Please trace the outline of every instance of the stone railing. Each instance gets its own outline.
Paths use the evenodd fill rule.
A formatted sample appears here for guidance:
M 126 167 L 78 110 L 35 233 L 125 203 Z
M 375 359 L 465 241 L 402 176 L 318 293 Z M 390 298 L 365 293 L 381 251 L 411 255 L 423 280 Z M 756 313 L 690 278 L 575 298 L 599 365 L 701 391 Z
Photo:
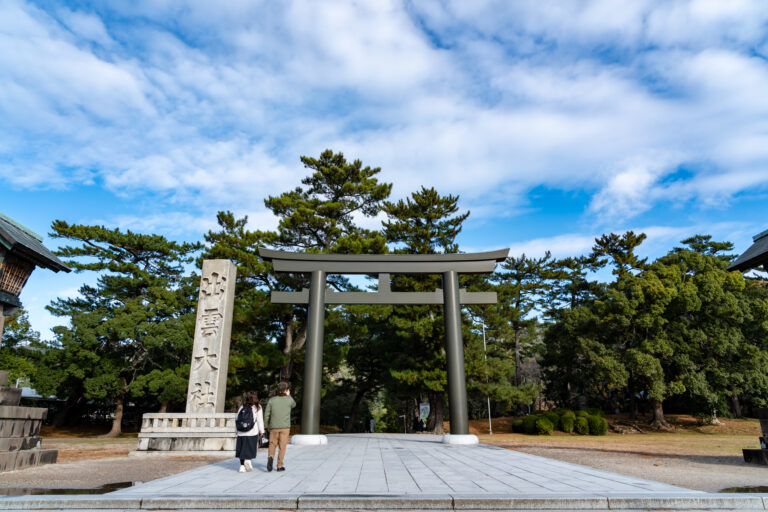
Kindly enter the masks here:
M 143 415 L 142 426 L 135 455 L 154 453 L 212 454 L 214 452 L 218 454 L 233 456 L 236 442 L 235 413 L 148 413 Z
M 143 415 L 141 433 L 163 433 L 203 432 L 230 433 L 234 435 L 236 414 L 232 413 L 148 413 Z

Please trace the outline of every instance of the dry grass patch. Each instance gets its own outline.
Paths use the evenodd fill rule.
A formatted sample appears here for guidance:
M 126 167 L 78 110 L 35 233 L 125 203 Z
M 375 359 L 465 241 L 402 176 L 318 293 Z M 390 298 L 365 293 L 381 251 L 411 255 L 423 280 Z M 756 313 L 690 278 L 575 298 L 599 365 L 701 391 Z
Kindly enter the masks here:
M 510 433 L 512 418 L 503 418 L 493 419 L 494 436 L 488 435 L 488 421 L 471 421 L 470 431 L 478 436 L 483 443 L 524 451 L 528 448 L 559 448 L 603 452 L 633 453 L 642 455 L 673 456 L 707 455 L 712 456 L 741 456 L 742 448 L 757 447 L 760 434 L 759 421 L 750 419 L 722 419 L 722 425 L 699 425 L 695 418 L 688 416 L 679 416 L 675 428 L 669 431 L 653 431 L 642 421 L 636 421 L 642 432 L 622 434 L 609 432 L 606 436 L 582 436 L 557 432 L 550 436 L 539 436 Z M 609 424 L 627 423 L 626 416 L 608 416 Z

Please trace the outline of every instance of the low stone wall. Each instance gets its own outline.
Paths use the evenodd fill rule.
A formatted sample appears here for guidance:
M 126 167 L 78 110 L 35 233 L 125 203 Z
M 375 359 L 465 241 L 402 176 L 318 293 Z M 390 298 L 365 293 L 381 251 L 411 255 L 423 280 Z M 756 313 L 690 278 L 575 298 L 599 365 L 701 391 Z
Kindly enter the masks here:
M 134 455 L 150 454 L 148 452 L 163 452 L 173 455 L 194 453 L 233 456 L 236 442 L 235 414 L 231 413 L 149 413 L 143 415 L 142 424 L 137 450 Z
M 39 435 L 40 429 L 48 411 L 42 408 L 22 407 L 18 406 L 21 394 L 21 389 L 6 387 L 8 372 L 0 372 L 0 397 L 4 405 L 0 405 L 0 472 L 22 469 L 27 467 L 56 462 L 58 454 L 57 450 L 42 450 Z

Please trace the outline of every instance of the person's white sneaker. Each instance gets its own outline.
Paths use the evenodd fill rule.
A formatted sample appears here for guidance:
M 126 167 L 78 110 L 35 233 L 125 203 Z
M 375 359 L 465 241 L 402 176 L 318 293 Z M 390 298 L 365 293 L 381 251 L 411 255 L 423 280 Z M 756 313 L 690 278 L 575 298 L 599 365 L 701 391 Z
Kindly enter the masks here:
M 239 473 L 243 473 L 246 472 L 246 469 L 244 465 L 241 465 L 239 471 Z
M 246 460 L 245 463 L 245 468 L 247 471 L 251 471 L 253 468 L 252 469 L 252 464 L 250 460 Z

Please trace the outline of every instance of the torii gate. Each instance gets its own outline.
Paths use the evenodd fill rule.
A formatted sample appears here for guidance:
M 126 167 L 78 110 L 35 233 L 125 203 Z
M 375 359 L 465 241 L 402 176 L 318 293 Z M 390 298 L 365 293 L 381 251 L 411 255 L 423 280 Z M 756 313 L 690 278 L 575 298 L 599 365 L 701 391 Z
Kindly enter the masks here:
M 460 308 L 462 304 L 495 304 L 497 300 L 496 292 L 469 292 L 459 288 L 458 273 L 475 274 L 493 272 L 497 263 L 506 260 L 509 249 L 469 254 L 394 254 L 372 255 L 296 253 L 259 248 L 259 254 L 263 260 L 272 262 L 275 272 L 300 273 L 311 273 L 310 288 L 297 292 L 272 291 L 271 302 L 277 304 L 308 304 L 308 313 L 301 434 L 293 437 L 292 443 L 309 445 L 326 444 L 327 440 L 319 431 L 325 305 L 352 304 L 408 305 L 425 304 L 444 306 L 448 389 L 450 409 L 451 434 L 444 437 L 443 441 L 452 444 L 478 444 L 477 437 L 469 434 L 463 347 Z M 390 274 L 442 274 L 443 289 L 432 292 L 391 292 L 390 285 Z M 326 276 L 333 273 L 378 275 L 379 284 L 378 292 L 337 292 L 326 289 Z

